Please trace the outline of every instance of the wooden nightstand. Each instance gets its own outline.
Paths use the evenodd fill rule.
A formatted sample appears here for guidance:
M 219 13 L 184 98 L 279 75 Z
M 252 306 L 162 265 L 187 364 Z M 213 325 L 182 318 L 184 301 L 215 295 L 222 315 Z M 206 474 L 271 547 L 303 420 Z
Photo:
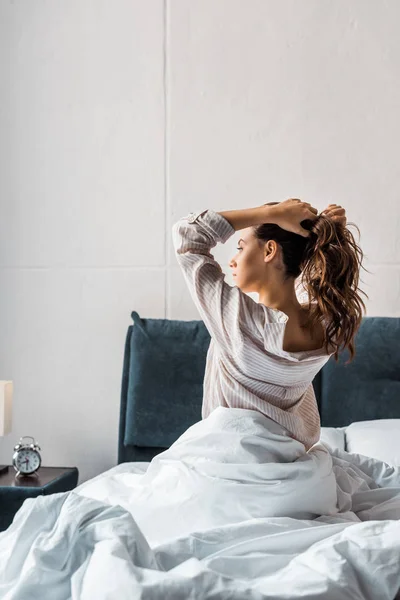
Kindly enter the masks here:
M 22 505 L 26 498 L 38 497 L 36 496 L 69 491 L 73 489 L 77 486 L 79 473 L 77 467 L 40 467 L 36 475 L 15 478 L 16 471 L 10 466 L 7 473 L 0 475 L 0 531 L 5 530 L 11 523 L 15 514 Z

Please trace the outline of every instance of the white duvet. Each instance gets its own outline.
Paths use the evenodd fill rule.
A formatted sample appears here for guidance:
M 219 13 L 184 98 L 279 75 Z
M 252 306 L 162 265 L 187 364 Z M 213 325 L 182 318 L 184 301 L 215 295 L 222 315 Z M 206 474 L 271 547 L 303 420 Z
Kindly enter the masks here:
M 165 600 L 210 599 L 317 599 L 382 600 L 395 598 L 400 588 L 400 470 L 376 459 L 332 449 L 320 442 L 306 453 L 302 444 L 289 437 L 276 423 L 256 411 L 221 407 L 191 427 L 166 451 L 155 457 L 151 463 L 127 463 L 119 465 L 81 485 L 73 491 L 26 500 L 8 530 L 0 534 L 0 599 L 5 600 L 60 600 L 64 599 L 101 600 L 160 599 Z

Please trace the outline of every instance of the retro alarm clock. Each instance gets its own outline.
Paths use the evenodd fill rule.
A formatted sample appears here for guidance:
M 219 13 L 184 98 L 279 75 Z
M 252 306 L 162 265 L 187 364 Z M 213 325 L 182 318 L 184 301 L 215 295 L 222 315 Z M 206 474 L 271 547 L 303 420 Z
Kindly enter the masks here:
M 20 438 L 19 443 L 14 446 L 13 463 L 14 468 L 17 472 L 16 477 L 36 474 L 41 465 L 41 456 L 39 452 L 40 448 L 32 436 L 24 436 Z M 33 440 L 30 443 L 23 442 L 27 439 Z

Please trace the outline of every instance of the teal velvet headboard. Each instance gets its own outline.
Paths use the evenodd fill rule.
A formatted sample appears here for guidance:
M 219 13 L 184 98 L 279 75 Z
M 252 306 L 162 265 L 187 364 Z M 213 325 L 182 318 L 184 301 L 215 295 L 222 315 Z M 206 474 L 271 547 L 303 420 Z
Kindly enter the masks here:
M 191 425 L 201 419 L 201 409 L 205 366 L 210 337 L 203 321 L 189 321 L 141 318 L 134 310 L 132 316 L 134 324 L 129 326 L 126 337 L 122 379 L 118 447 L 118 463 L 134 461 L 149 461 L 157 454 L 167 448 Z M 341 427 L 356 421 L 389 418 L 400 418 L 400 318 L 390 317 L 364 317 L 355 339 L 356 355 L 353 361 L 345 366 L 350 354 L 346 351 L 341 354 L 337 364 L 332 356 L 314 379 L 313 384 L 320 411 L 322 426 Z

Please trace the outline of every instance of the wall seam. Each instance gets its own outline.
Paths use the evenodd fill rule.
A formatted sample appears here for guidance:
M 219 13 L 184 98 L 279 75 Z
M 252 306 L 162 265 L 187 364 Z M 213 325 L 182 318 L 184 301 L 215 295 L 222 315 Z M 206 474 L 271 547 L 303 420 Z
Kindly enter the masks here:
M 168 0 L 163 0 L 163 97 L 164 119 L 164 203 L 165 225 L 164 263 L 165 267 L 164 274 L 164 318 L 169 318 L 169 304 L 168 300 L 169 284 L 168 257 L 168 235 L 171 229 L 170 222 L 168 174 L 168 86 L 168 75 L 167 52 L 168 41 L 167 26 L 167 22 Z

